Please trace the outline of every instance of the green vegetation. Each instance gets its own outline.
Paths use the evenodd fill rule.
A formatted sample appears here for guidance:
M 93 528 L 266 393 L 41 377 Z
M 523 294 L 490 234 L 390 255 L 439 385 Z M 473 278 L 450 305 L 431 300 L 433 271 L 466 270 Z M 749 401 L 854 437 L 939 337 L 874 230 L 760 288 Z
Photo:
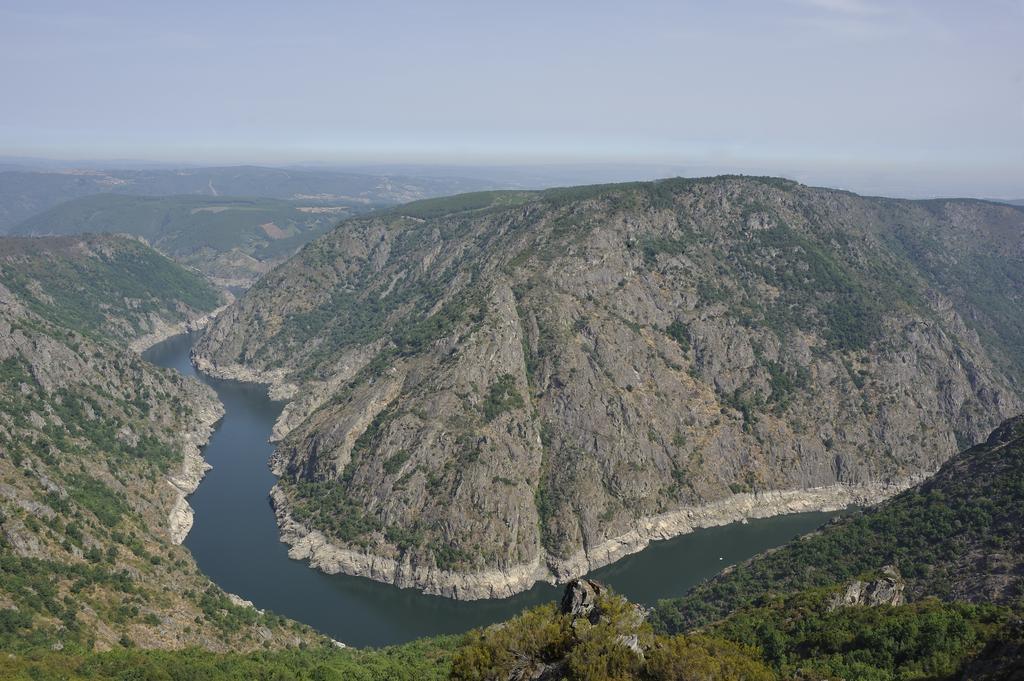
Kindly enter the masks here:
M 489 422 L 495 419 L 499 414 L 524 407 L 524 401 L 516 385 L 515 376 L 507 373 L 500 376 L 490 387 L 485 401 L 483 405 L 483 412 L 485 420 Z
M 23 657 L 3 655 L 0 659 L 0 676 L 7 681 L 104 681 L 115 679 L 132 680 L 207 681 L 441 681 L 449 678 L 450 657 L 454 638 L 437 638 L 376 650 L 337 649 L 332 646 L 279 652 L 241 653 L 220 654 L 196 649 L 178 651 L 138 650 L 122 650 L 99 654 L 73 655 L 50 652 Z
M 125 427 L 139 424 L 149 413 L 157 396 L 147 394 L 135 385 L 127 386 L 123 397 L 131 399 L 112 399 L 98 386 L 60 387 L 48 395 L 42 390 L 30 373 L 28 365 L 20 355 L 15 355 L 0 363 L 0 410 L 18 428 L 32 428 L 32 414 L 51 413 L 62 425 L 47 424 L 37 435 L 34 442 L 19 437 L 6 443 L 10 457 L 21 457 L 37 451 L 47 445 L 52 445 L 65 457 L 87 457 L 98 452 L 119 465 L 141 464 L 150 471 L 163 473 L 182 458 L 179 452 L 143 426 L 134 445 L 117 436 Z M 79 476 L 69 481 L 70 487 L 83 499 L 95 499 L 96 508 L 105 508 L 104 517 L 111 519 L 124 511 L 125 505 L 100 483 L 85 476 Z M 6 438 L 0 432 L 0 444 Z
M 772 229 L 755 231 L 744 252 L 747 267 L 758 273 L 767 283 L 779 289 L 781 295 L 764 313 L 764 321 L 781 335 L 791 328 L 822 332 L 833 347 L 842 350 L 864 349 L 881 332 L 881 320 L 887 309 L 883 304 L 884 282 L 867 280 L 840 259 L 837 254 L 779 221 Z M 756 315 L 756 310 L 744 314 Z M 875 285 L 869 289 L 867 282 Z
M 735 613 L 704 631 L 673 635 L 656 635 L 631 603 L 611 593 L 599 596 L 595 621 L 561 614 L 553 603 L 535 607 L 498 626 L 473 631 L 461 637 L 440 637 L 382 649 L 337 649 L 332 646 L 275 652 L 217 654 L 195 649 L 164 651 L 128 649 L 96 654 L 41 652 L 7 655 L 0 659 L 0 677 L 14 681 L 137 679 L 257 679 L 275 681 L 336 679 L 340 681 L 418 681 L 422 680 L 487 681 L 543 670 L 565 681 L 781 681 L 785 679 L 842 679 L 850 681 L 946 680 L 956 678 L 977 659 L 1012 669 L 1021 660 L 1008 657 L 1006 642 L 1017 640 L 1015 615 L 1006 607 L 926 600 L 903 606 L 829 608 L 828 589 L 801 593 Z M 0 611 L 0 632 L 24 630 L 25 620 L 15 611 Z
M 401 450 L 383 462 L 383 469 L 387 474 L 392 475 L 398 472 L 410 457 L 410 452 L 407 450 Z
M 102 524 L 108 527 L 112 527 L 116 525 L 124 514 L 130 511 L 123 499 L 102 482 L 86 474 L 73 474 L 67 477 L 67 489 L 70 496 L 77 504 L 93 513 Z
M 690 341 L 689 332 L 685 324 L 679 320 L 675 320 L 666 328 L 665 332 L 678 343 L 684 353 L 689 352 L 690 348 Z
M 148 327 L 150 313 L 156 313 L 169 322 L 183 320 L 181 305 L 198 312 L 211 311 L 220 303 L 220 294 L 200 275 L 185 269 L 141 243 L 126 238 L 85 236 L 41 239 L 17 238 L 10 237 L 0 240 L 0 282 L 17 295 L 35 314 L 67 330 L 73 330 L 94 338 L 103 338 L 120 341 L 130 340 Z
M 128 597 L 136 594 L 140 591 L 128 573 L 114 570 L 110 566 L 87 563 L 72 563 L 15 556 L 5 542 L 0 541 L 0 591 L 17 609 L 0 609 L 0 649 L 10 652 L 32 650 L 49 645 L 58 636 L 68 644 L 86 645 L 88 632 L 82 627 L 78 617 L 80 606 L 78 599 L 62 596 L 62 586 L 69 589 L 74 596 L 101 586 Z
M 302 481 L 285 483 L 282 479 L 281 484 L 289 491 L 292 503 L 290 507 L 291 515 L 298 521 L 319 529 L 341 540 L 359 545 L 366 545 L 365 535 L 384 530 L 384 525 L 380 520 L 363 512 L 359 503 L 353 499 L 344 486 L 335 481 L 321 482 Z
M 950 679 L 1011 621 L 1011 610 L 1002 607 L 961 603 L 944 603 L 931 599 L 903 606 L 844 607 L 829 611 L 826 589 L 814 592 L 806 592 L 756 608 L 742 610 L 708 629 L 708 633 L 758 652 L 757 657 L 784 678 L 863 679 Z
M 780 410 L 784 410 L 793 397 L 810 386 L 810 375 L 806 367 L 798 365 L 792 370 L 788 370 L 782 363 L 770 361 L 766 363 L 769 375 L 770 394 L 769 398 Z
M 681 632 L 711 623 L 740 608 L 749 607 L 767 594 L 784 594 L 836 584 L 888 565 L 896 565 L 914 592 L 952 600 L 970 591 L 981 578 L 974 562 L 997 551 L 1012 565 L 1024 566 L 1024 460 L 1024 419 L 1007 423 L 987 443 L 966 451 L 946 464 L 930 481 L 881 505 L 848 516 L 771 553 L 761 556 L 694 588 L 684 598 L 660 602 L 652 618 L 660 631 Z M 1017 578 L 1006 587 L 1004 599 L 1024 597 L 1024 582 Z
M 898 679 L 953 679 L 992 642 L 1003 640 L 1014 621 L 1010 608 L 929 600 L 902 606 L 830 608 L 829 597 L 836 589 L 819 589 L 738 611 L 703 631 L 672 635 L 655 635 L 630 603 L 612 593 L 599 596 L 596 622 L 563 614 L 552 605 L 538 606 L 499 626 L 468 633 L 454 653 L 451 679 L 466 681 L 519 678 L 516 674 L 544 671 L 568 681 L 770 681 L 785 679 L 843 679 L 849 681 L 894 681 Z M 626 644 L 630 639 L 643 654 L 638 654 Z
M 634 606 L 616 595 L 601 595 L 597 605 L 600 617 L 596 623 L 581 618 L 574 622 L 570 616 L 560 613 L 553 604 L 538 606 L 497 627 L 467 634 L 453 657 L 452 678 L 459 681 L 486 681 L 490 679 L 509 678 L 513 670 L 529 665 L 562 665 L 565 678 L 592 681 L 638 678 L 644 667 L 636 655 L 618 641 L 619 636 L 637 635 L 640 645 L 649 646 L 654 636 Z
M 393 210 L 396 214 L 423 219 L 435 218 L 460 213 L 519 205 L 537 197 L 537 192 L 513 191 L 485 191 L 461 194 L 445 197 L 421 200 L 408 203 Z

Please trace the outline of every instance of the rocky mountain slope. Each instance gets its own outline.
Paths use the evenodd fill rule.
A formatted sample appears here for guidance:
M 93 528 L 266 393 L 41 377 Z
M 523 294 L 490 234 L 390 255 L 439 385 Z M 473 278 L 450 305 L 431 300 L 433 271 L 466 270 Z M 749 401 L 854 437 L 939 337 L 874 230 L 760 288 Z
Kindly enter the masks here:
M 202 325 L 216 308 L 225 302 L 223 296 L 200 274 L 184 268 L 136 240 L 109 235 L 84 235 L 46 238 L 0 237 L 0 283 L 30 311 L 48 321 L 94 338 L 143 347 L 174 333 L 180 333 L 189 325 Z
M 157 312 L 181 314 L 217 301 L 210 288 L 194 289 L 194 276 L 139 243 L 111 238 L 36 241 L 3 239 L 0 284 L 0 646 L 6 655 L 45 648 L 85 651 L 134 646 L 168 648 L 196 646 L 217 650 L 281 647 L 322 639 L 307 630 L 234 601 L 199 572 L 188 551 L 179 546 L 193 517 L 184 496 L 194 490 L 206 468 L 199 451 L 223 411 L 212 390 L 175 372 L 155 368 L 122 345 L 144 329 L 140 321 Z
M 214 374 L 272 382 L 274 395 L 291 399 L 275 431 L 282 439 L 273 465 L 282 479 L 272 496 L 290 552 L 325 570 L 349 572 L 459 598 L 502 596 L 528 588 L 537 579 L 565 580 L 644 547 L 649 540 L 746 517 L 875 501 L 913 484 L 1011 414 L 1022 411 L 1024 212 L 1011 206 L 975 201 L 918 202 L 868 198 L 774 179 L 725 177 L 531 192 L 488 192 L 411 204 L 388 214 L 350 220 L 269 274 L 214 323 L 196 348 L 196 363 Z

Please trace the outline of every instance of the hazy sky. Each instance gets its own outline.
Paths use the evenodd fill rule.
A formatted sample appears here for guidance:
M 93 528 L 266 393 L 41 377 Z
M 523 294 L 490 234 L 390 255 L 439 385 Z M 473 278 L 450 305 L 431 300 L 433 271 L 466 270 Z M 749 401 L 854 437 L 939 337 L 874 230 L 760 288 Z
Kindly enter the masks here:
M 71 158 L 141 158 L 196 162 L 655 162 L 699 168 L 750 169 L 816 178 L 913 178 L 936 190 L 1024 196 L 1024 0 L 925 1 L 875 0 L 790 0 L 675 2 L 532 1 L 194 2 L 0 0 L 0 154 Z

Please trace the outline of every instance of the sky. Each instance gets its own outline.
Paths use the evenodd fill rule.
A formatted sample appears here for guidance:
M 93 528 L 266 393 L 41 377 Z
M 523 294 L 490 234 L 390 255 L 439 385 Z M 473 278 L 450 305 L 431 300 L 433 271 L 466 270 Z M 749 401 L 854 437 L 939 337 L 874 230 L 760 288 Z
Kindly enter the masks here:
M 595 0 L 284 2 L 192 2 L 0 0 L 0 155 L 58 158 L 145 159 L 185 163 L 662 164 L 700 172 L 761 172 L 849 188 L 909 195 L 950 194 L 1024 198 L 1024 0 L 800 0 L 631 2 Z

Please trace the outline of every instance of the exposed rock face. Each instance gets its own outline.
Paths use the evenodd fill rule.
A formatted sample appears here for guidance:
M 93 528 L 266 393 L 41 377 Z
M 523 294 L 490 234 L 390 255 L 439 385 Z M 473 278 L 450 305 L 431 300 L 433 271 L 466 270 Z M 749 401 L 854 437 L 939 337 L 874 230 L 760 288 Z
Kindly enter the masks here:
M 598 599 L 604 588 L 600 583 L 587 579 L 573 579 L 567 584 L 560 603 L 561 612 L 574 618 L 584 618 L 594 624 L 599 618 L 599 613 L 596 609 L 598 604 Z
M 169 514 L 168 523 L 168 533 L 173 544 L 182 544 L 193 524 L 194 512 L 187 500 L 188 496 L 196 490 L 206 472 L 212 468 L 203 458 L 201 449 L 208 441 L 213 432 L 213 427 L 224 415 L 223 407 L 217 401 L 214 405 L 200 403 L 193 409 L 194 417 L 190 424 L 189 430 L 184 433 L 181 444 L 183 458 L 179 471 L 167 477 L 167 481 L 176 493 L 176 499 Z
M 566 580 L 639 549 L 652 539 L 753 516 L 879 500 L 910 485 L 1020 409 L 1021 284 L 1012 274 L 1021 263 L 1024 211 L 982 202 L 913 202 L 872 199 L 775 180 L 719 178 L 534 193 L 505 193 L 459 212 L 414 205 L 389 215 L 349 221 L 272 272 L 212 324 L 196 348 L 196 365 L 217 375 L 269 381 L 292 400 L 278 424 L 274 469 L 282 478 L 274 498 L 285 541 L 315 565 L 462 598 L 513 594 L 537 579 Z
M 842 607 L 861 606 L 872 607 L 883 605 L 898 606 L 905 602 L 904 592 L 906 584 L 894 566 L 885 566 L 877 579 L 866 581 L 856 580 L 849 584 L 844 592 L 836 595 L 828 609 L 833 610 Z

